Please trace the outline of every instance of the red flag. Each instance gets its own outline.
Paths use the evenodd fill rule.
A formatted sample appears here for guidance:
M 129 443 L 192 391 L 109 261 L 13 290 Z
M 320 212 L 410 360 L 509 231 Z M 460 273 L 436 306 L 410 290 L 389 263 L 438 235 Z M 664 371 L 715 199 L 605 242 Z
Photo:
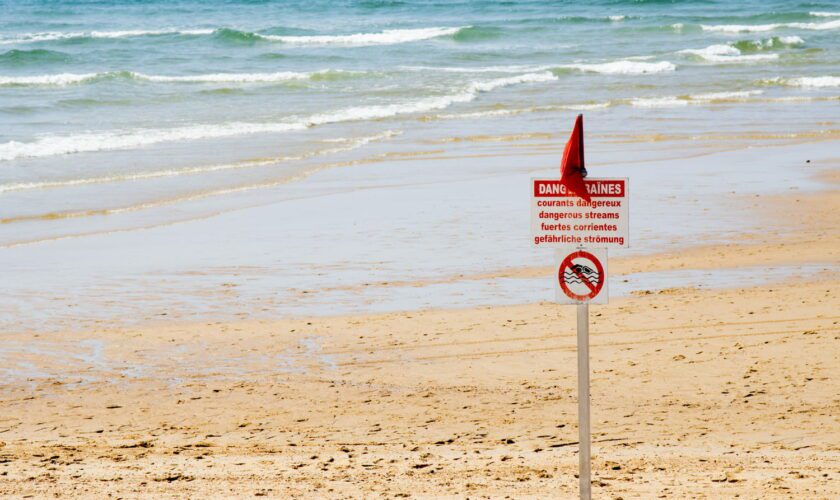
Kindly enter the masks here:
M 584 163 L 583 118 L 582 115 L 578 115 L 575 122 L 571 136 L 565 147 L 561 164 L 561 171 L 560 182 L 571 192 L 588 202 L 592 202 L 590 196 L 586 190 L 583 178 L 587 175 Z

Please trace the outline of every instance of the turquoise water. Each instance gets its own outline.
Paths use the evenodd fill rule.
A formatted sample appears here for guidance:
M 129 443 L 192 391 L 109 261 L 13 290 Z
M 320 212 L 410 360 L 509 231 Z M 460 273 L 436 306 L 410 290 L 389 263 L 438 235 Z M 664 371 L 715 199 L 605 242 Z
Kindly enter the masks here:
M 836 133 L 840 78 L 840 2 L 598 1 L 580 5 L 574 2 L 408 1 L 299 2 L 225 1 L 0 1 L 0 245 L 159 224 L 235 208 L 254 199 L 270 202 L 271 194 L 319 169 L 398 154 L 423 154 L 458 142 L 457 137 L 512 135 L 560 143 L 576 112 L 586 112 L 592 148 L 618 137 L 632 143 L 657 134 L 689 140 L 699 135 Z

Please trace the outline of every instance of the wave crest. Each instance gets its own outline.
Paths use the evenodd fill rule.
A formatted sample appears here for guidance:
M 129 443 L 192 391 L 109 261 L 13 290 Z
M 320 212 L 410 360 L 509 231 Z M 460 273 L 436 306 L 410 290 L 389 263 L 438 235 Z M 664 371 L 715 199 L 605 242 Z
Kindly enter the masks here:
M 760 25 L 700 25 L 704 31 L 727 33 L 762 32 L 772 31 L 781 28 L 789 28 L 809 30 L 831 30 L 840 28 L 840 20 L 836 20 L 819 23 L 776 23 Z
M 687 49 L 681 50 L 677 53 L 692 55 L 700 58 L 706 61 L 718 63 L 754 62 L 759 61 L 774 60 L 779 58 L 779 54 L 755 54 L 743 55 L 740 49 L 732 45 L 716 44 L 702 49 Z
M 672 63 L 667 61 L 655 62 L 648 62 L 624 60 L 606 63 L 580 64 L 575 64 L 560 66 L 566 68 L 576 69 L 580 71 L 604 74 L 621 75 L 628 75 L 651 74 L 670 72 L 674 71 L 677 67 Z
M 66 62 L 70 60 L 71 56 L 62 52 L 43 49 L 24 50 L 22 49 L 13 49 L 0 54 L 0 64 L 11 66 L 24 66 L 30 64 L 39 64 L 57 62 Z
M 779 37 L 773 37 L 762 40 L 742 40 L 730 44 L 742 52 L 758 52 L 782 48 L 786 48 L 800 45 L 806 43 L 800 36 L 783 36 Z
M 398 29 L 384 30 L 378 33 L 362 33 L 343 35 L 256 35 L 262 39 L 281 42 L 288 45 L 307 46 L 334 46 L 357 47 L 379 45 L 391 45 L 426 40 L 446 36 L 455 35 L 462 30 L 471 28 L 469 25 L 460 27 L 438 27 L 407 29 Z
M 151 82 L 156 83 L 278 83 L 299 80 L 325 81 L 338 80 L 366 75 L 366 72 L 326 69 L 312 72 L 239 73 L 222 73 L 172 76 L 160 75 L 150 75 L 129 71 L 75 74 L 68 73 L 19 77 L 0 77 L 0 86 L 63 86 L 77 84 L 120 79 Z
M 401 115 L 418 113 L 446 108 L 454 104 L 469 102 L 477 98 L 479 94 L 508 86 L 525 83 L 549 82 L 558 78 L 550 72 L 526 74 L 473 83 L 464 87 L 460 93 L 419 99 L 402 103 L 354 107 L 309 116 L 293 121 L 270 123 L 231 122 L 208 125 L 198 124 L 166 129 L 141 129 L 87 133 L 59 136 L 48 136 L 29 142 L 12 141 L 0 144 L 0 162 L 30 157 L 41 157 L 65 154 L 136 148 L 166 142 L 220 138 L 251 134 L 289 132 L 326 124 L 352 121 L 381 119 Z
M 213 33 L 213 29 L 165 29 L 161 30 L 132 30 L 110 31 L 66 32 L 49 32 L 25 33 L 10 37 L 0 37 L 0 45 L 5 44 L 16 44 L 60 40 L 83 39 L 109 39 L 169 35 L 181 35 L 192 36 L 205 35 Z
M 795 87 L 812 88 L 823 88 L 840 87 L 840 77 L 834 76 L 820 76 L 818 77 L 805 77 L 789 78 L 777 77 L 772 79 L 762 80 L 761 83 L 767 85 L 779 85 Z

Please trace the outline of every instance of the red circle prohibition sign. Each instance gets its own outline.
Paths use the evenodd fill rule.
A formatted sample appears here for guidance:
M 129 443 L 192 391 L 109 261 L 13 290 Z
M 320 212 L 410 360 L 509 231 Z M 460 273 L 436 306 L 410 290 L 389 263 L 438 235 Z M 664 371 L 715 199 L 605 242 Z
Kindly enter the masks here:
M 603 267 L 600 261 L 592 254 L 583 250 L 578 250 L 568 255 L 559 266 L 558 275 L 559 284 L 565 295 L 574 300 L 583 301 L 591 300 L 596 297 L 603 287 L 605 279 L 605 275 Z M 573 259 L 582 258 L 587 259 L 593 263 L 597 274 L 597 279 L 595 283 L 592 283 L 585 274 L 575 267 Z M 564 277 L 567 268 L 580 280 L 580 282 L 589 289 L 589 294 L 578 294 L 571 290 Z

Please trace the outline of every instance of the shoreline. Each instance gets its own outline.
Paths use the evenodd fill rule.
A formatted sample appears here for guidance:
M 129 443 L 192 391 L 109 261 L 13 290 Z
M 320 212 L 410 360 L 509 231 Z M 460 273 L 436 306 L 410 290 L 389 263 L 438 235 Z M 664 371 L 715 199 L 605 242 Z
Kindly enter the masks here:
M 525 304 L 282 319 L 153 323 L 137 327 L 95 327 L 76 334 L 20 333 L 3 339 L 4 347 L 25 346 L 15 357 L 33 370 L 27 379 L 0 387 L 0 494 L 42 496 L 71 491 L 80 496 L 110 493 L 124 498 L 194 496 L 213 498 L 247 495 L 346 498 L 377 495 L 429 498 L 473 496 L 532 498 L 575 495 L 577 486 L 574 309 L 546 302 Z M 834 382 L 840 375 L 835 359 L 840 325 L 839 279 L 834 273 L 814 281 L 807 276 L 753 286 L 716 289 L 674 287 L 617 298 L 592 310 L 593 491 L 604 497 L 689 497 L 832 498 L 840 494 L 839 449 L 824 437 L 837 432 Z M 753 262 L 768 264 L 839 263 L 835 217 L 840 191 L 834 190 L 762 197 L 760 210 L 775 226 L 771 232 L 743 236 L 746 242 L 703 246 L 656 256 L 625 256 L 614 267 L 632 272 L 693 267 L 722 271 Z M 775 239 L 781 233 L 797 239 L 797 245 Z M 808 216 L 807 226 L 797 228 L 795 222 Z M 833 184 L 837 174 L 830 173 L 823 180 Z
M 550 262 L 550 251 L 530 248 L 525 230 L 528 224 L 515 186 L 534 175 L 554 174 L 553 170 L 540 170 L 543 161 L 514 166 L 508 157 L 489 158 L 461 163 L 439 160 L 398 164 L 399 186 L 387 177 L 395 166 L 388 163 L 327 171 L 290 188 L 294 200 L 239 210 L 188 223 L 0 250 L 0 262 L 9 272 L 4 328 L 13 331 L 81 331 L 109 326 L 209 319 L 231 321 L 246 315 L 263 318 L 373 312 L 531 302 L 552 296 L 545 266 L 523 267 L 521 262 Z M 768 213 L 761 201 L 795 190 L 807 198 L 821 195 L 835 180 L 827 178 L 837 165 L 828 143 L 778 147 L 772 167 L 781 179 L 750 183 L 762 152 L 748 149 L 679 162 L 594 166 L 593 175 L 630 175 L 633 192 L 643 199 L 632 204 L 631 249 L 613 254 L 613 274 L 705 268 L 697 265 L 667 265 L 669 252 L 680 255 L 699 244 L 716 246 L 756 240 L 747 234 L 779 225 L 763 216 L 743 217 L 744 209 L 756 214 Z M 685 186 L 727 168 L 733 170 L 731 184 L 747 183 L 745 193 L 732 196 L 725 187 Z M 696 279 L 651 274 L 647 279 L 677 280 L 672 286 L 691 285 Z M 791 264 L 783 249 L 778 249 L 779 259 L 761 259 L 768 266 Z M 806 153 L 816 163 L 790 169 Z M 367 216 L 380 220 L 375 228 L 356 224 Z M 736 250 L 741 265 L 749 259 L 750 249 Z M 41 262 L 37 271 L 21 264 L 24 258 Z M 652 214 L 662 214 L 663 203 L 670 207 L 660 222 L 650 220 Z M 653 259 L 664 261 L 662 266 L 633 264 Z M 701 170 L 714 159 L 719 164 L 709 173 Z M 724 260 L 710 255 L 717 267 L 727 267 Z M 459 167 L 457 176 L 449 171 L 450 165 Z M 663 185 L 659 190 L 650 188 L 652 181 Z M 417 185 L 420 174 L 428 180 Z M 468 257 L 482 254 L 481 261 Z M 306 223 L 296 214 L 306 214 Z

